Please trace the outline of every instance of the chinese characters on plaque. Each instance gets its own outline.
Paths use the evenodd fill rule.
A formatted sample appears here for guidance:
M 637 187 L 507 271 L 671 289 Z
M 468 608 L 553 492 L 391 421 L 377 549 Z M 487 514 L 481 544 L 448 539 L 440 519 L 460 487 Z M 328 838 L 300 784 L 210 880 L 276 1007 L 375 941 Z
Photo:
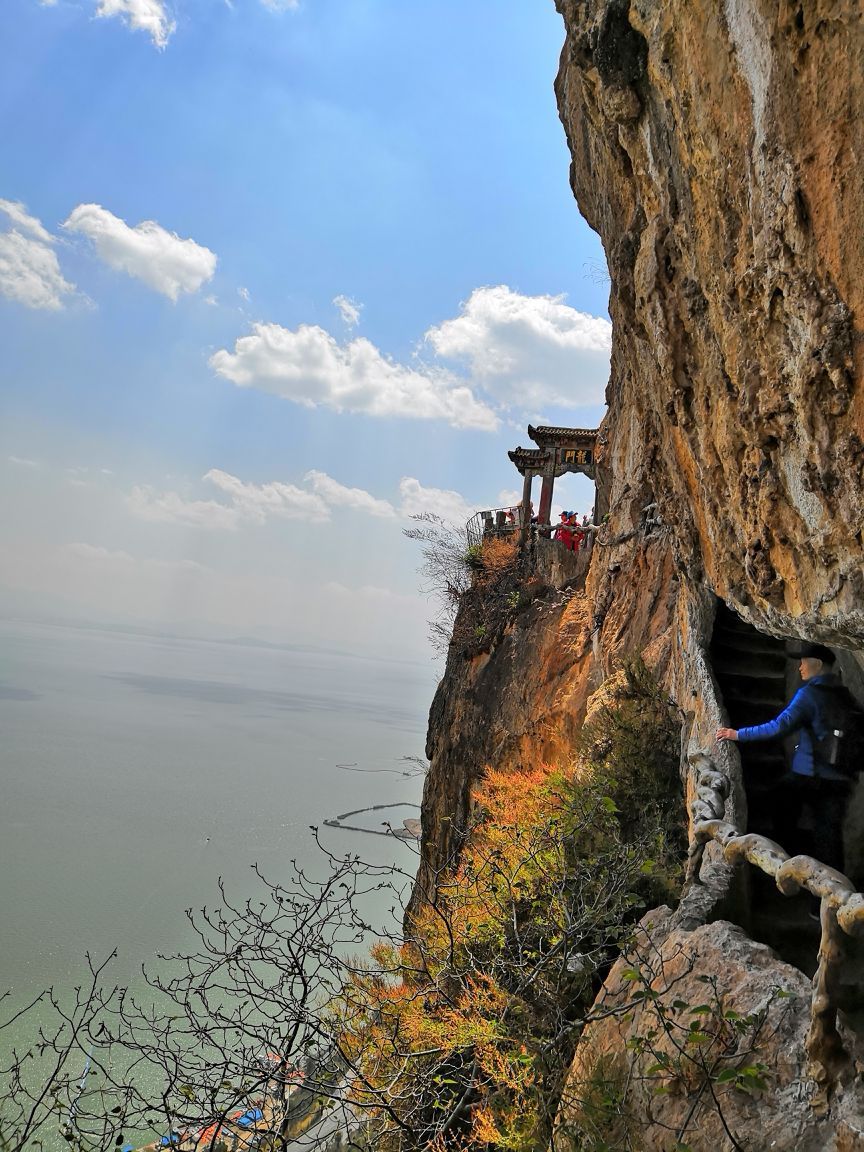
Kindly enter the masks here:
M 569 467 L 591 466 L 593 463 L 593 452 L 589 449 L 567 448 L 562 448 L 558 450 L 559 456 L 559 466 L 564 467 L 571 466 Z

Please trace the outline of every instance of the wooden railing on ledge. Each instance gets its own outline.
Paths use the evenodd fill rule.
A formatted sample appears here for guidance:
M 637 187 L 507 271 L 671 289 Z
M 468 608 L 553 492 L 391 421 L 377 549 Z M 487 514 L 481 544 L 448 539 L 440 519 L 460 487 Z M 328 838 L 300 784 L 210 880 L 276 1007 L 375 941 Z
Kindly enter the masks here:
M 706 752 L 689 755 L 688 760 L 697 773 L 696 798 L 691 802 L 692 834 L 688 855 L 687 884 L 699 883 L 705 845 L 712 839 L 722 847 L 725 860 L 732 865 L 746 861 L 774 878 L 780 893 L 791 897 L 805 889 L 820 900 L 821 936 L 811 1002 L 811 1020 L 806 1043 L 806 1050 L 813 1078 L 821 1085 L 828 1086 L 850 1062 L 837 1029 L 837 997 L 844 954 L 842 935 L 864 936 L 864 897 L 845 875 L 807 855 L 790 856 L 780 845 L 760 835 L 744 833 L 724 820 L 725 803 L 730 791 L 730 778 L 718 771 Z

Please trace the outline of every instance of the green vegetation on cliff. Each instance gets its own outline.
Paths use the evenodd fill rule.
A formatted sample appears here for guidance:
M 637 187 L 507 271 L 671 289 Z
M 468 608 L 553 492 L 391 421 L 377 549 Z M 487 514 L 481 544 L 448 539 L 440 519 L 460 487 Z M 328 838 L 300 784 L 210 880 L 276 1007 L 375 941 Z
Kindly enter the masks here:
M 678 762 L 678 714 L 641 663 L 628 664 L 586 727 L 581 751 L 565 766 L 539 765 L 518 774 L 489 769 L 474 793 L 474 817 L 458 860 L 436 877 L 434 890 L 422 893 L 405 942 L 375 947 L 371 963 L 360 967 L 347 988 L 340 1009 L 350 1062 L 359 1072 L 351 1085 L 357 1109 L 371 1117 L 375 1148 L 391 1150 L 481 1148 L 527 1152 L 546 1148 L 567 1070 L 602 977 L 630 938 L 633 923 L 645 908 L 670 895 L 678 883 L 683 842 L 680 797 L 674 785 Z

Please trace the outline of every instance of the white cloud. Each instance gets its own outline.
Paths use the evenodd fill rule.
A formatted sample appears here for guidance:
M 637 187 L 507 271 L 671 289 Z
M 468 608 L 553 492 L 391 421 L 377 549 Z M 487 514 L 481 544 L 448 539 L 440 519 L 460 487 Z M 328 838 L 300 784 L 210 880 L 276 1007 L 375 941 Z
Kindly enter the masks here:
M 343 485 L 323 471 L 311 470 L 302 478 L 306 487 L 278 481 L 255 484 L 219 469 L 211 469 L 201 479 L 216 488 L 223 499 L 191 499 L 175 491 L 160 491 L 149 485 L 137 485 L 127 497 L 127 505 L 134 515 L 143 520 L 210 530 L 233 531 L 245 524 L 262 525 L 275 518 L 316 523 L 330 522 L 332 512 L 358 511 L 381 519 L 391 519 L 431 512 L 450 522 L 462 525 L 474 511 L 461 495 L 454 491 L 425 487 L 414 477 L 403 477 L 399 485 L 400 502 L 398 508 L 363 489 Z
M 299 6 L 299 0 L 260 0 L 264 7 L 272 11 L 277 12 L 296 10 Z
M 170 37 L 175 30 L 176 24 L 169 16 L 165 3 L 161 0 L 98 0 L 96 17 L 121 17 L 132 29 L 145 31 L 157 48 L 164 49 Z
M 333 298 L 333 303 L 339 311 L 343 321 L 350 328 L 354 328 L 359 324 L 362 305 L 341 294 Z
M 135 516 L 146 521 L 160 523 L 172 523 L 195 528 L 233 530 L 240 524 L 237 510 L 216 501 L 196 500 L 187 500 L 178 493 L 169 491 L 159 492 L 149 485 L 135 486 L 127 499 L 127 505 Z
M 457 491 L 423 487 L 417 479 L 412 477 L 402 477 L 399 487 L 401 499 L 400 513 L 406 517 L 431 513 L 452 524 L 462 525 L 476 512 Z
M 13 455 L 8 455 L 7 460 L 8 462 L 16 466 L 31 469 L 35 469 L 40 467 L 40 463 L 38 461 L 28 458 L 24 458 Z
M 524 296 L 503 285 L 476 289 L 457 317 L 429 329 L 425 338 L 439 356 L 465 364 L 471 371 L 474 383 L 484 388 L 504 404 L 528 408 L 552 403 L 572 407 L 603 403 L 611 348 L 611 325 L 607 320 L 580 312 L 566 305 L 561 296 Z
M 224 500 L 189 499 L 175 491 L 159 491 L 148 485 L 135 486 L 127 499 L 127 505 L 136 517 L 152 522 L 168 523 L 208 530 L 234 531 L 244 524 L 264 524 L 272 517 L 321 523 L 330 519 L 330 504 L 322 491 L 304 489 L 295 485 L 276 481 L 260 484 L 250 483 L 220 469 L 210 469 L 201 480 L 216 488 Z M 316 473 L 321 488 L 335 494 L 336 488 L 341 493 L 353 493 L 354 507 L 360 506 L 360 501 L 365 498 L 368 510 L 380 503 L 361 490 L 344 488 L 322 473 Z
M 500 426 L 501 409 L 516 406 L 527 413 L 549 403 L 573 408 L 603 404 L 611 346 L 611 325 L 607 320 L 580 312 L 565 304 L 562 296 L 523 296 L 505 286 L 476 289 L 457 316 L 427 330 L 424 344 L 440 361 L 431 363 L 418 356 L 410 366 L 391 359 L 364 337 L 341 342 L 319 326 L 301 325 L 293 331 L 274 323 L 254 323 L 251 334 L 237 339 L 233 352 L 223 348 L 209 359 L 214 371 L 241 387 L 253 387 L 309 407 L 325 406 L 340 412 L 360 412 L 374 416 L 445 420 L 454 427 L 494 430 Z M 333 300 L 349 328 L 359 321 L 360 305 L 341 294 Z M 453 361 L 462 375 L 444 362 Z
M 395 509 L 388 501 L 375 498 L 369 493 L 362 489 L 346 487 L 323 472 L 313 470 L 304 475 L 304 480 L 311 485 L 313 491 L 323 499 L 330 506 L 339 509 L 349 508 L 367 512 L 372 515 L 383 518 L 390 518 L 396 515 Z
M 275 324 L 255 323 L 251 335 L 237 339 L 233 353 L 221 349 L 210 358 L 210 365 L 217 373 L 241 387 L 255 387 L 309 407 L 324 406 L 340 411 L 361 412 L 371 415 L 445 420 L 454 426 L 495 430 L 499 420 L 490 408 L 476 399 L 470 389 L 442 370 L 423 366 L 415 370 L 388 359 L 366 338 L 358 338 L 343 346 L 319 326 L 301 325 L 295 332 Z
M 13 222 L 13 229 L 0 234 L 0 295 L 31 308 L 59 311 L 64 305 L 64 297 L 75 292 L 75 285 L 67 281 L 62 275 L 57 257 L 52 247 L 54 240 L 38 219 L 29 215 L 24 205 L 19 202 L 0 200 L 0 210 Z
M 0 293 L 10 299 L 35 309 L 58 310 L 63 307 L 63 298 L 74 291 L 75 286 L 63 278 L 56 255 L 50 247 L 14 230 L 0 235 Z
M 20 202 L 0 199 L 0 211 L 7 215 L 18 229 L 28 232 L 38 240 L 46 244 L 52 244 L 55 240 L 38 219 L 28 213 L 25 205 Z
M 263 523 L 271 516 L 313 521 L 329 519 L 329 508 L 324 499 L 314 492 L 305 491 L 294 485 L 275 481 L 259 485 L 245 482 L 234 476 L 218 469 L 212 469 L 203 478 L 211 483 L 228 496 L 237 515 L 243 519 L 257 523 Z
M 195 292 L 214 275 L 218 258 L 212 251 L 190 239 L 182 239 L 166 230 L 154 221 L 143 221 L 133 228 L 98 204 L 81 204 L 75 208 L 64 224 L 65 228 L 83 235 L 92 241 L 100 258 L 111 267 L 143 281 L 150 287 L 176 301 L 180 294 Z

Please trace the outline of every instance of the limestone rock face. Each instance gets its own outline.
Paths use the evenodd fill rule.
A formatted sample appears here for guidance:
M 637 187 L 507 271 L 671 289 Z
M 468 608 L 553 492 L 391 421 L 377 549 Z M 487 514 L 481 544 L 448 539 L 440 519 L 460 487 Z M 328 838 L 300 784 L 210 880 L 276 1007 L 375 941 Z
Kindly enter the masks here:
M 613 519 L 637 488 L 650 489 L 673 533 L 676 560 L 691 581 L 703 581 L 758 628 L 858 649 L 864 642 L 864 487 L 864 278 L 860 275 L 864 256 L 864 21 L 859 0 L 557 0 L 567 33 L 556 87 L 560 112 L 572 154 L 571 181 L 581 212 L 602 237 L 610 270 L 613 341 L 606 470 Z
M 860 0 L 556 0 L 566 33 L 555 91 L 572 156 L 571 183 L 580 209 L 604 243 L 611 278 L 612 364 L 598 468 L 598 507 L 611 514 L 577 583 L 549 570 L 544 594 L 517 612 L 480 652 L 452 651 L 431 712 L 420 868 L 413 902 L 426 899 L 471 816 L 471 787 L 489 763 L 501 769 L 568 757 L 590 699 L 623 656 L 639 651 L 692 720 L 691 748 L 708 752 L 732 784 L 724 818 L 746 827 L 746 807 L 735 746 L 711 744 L 716 725 L 727 721 L 707 655 L 717 596 L 762 632 L 820 640 L 844 650 L 843 677 L 854 687 L 864 665 L 864 15 Z M 832 1099 L 828 1116 L 812 1108 L 803 1063 L 809 989 L 805 978 L 728 924 L 706 924 L 730 892 L 730 871 L 715 844 L 705 854 L 713 882 L 693 886 L 673 919 L 657 926 L 656 947 L 672 969 L 682 956 L 693 969 L 679 973 L 690 997 L 698 975 L 721 975 L 729 1007 L 750 1013 L 775 981 L 793 993 L 763 1060 L 776 1069 L 766 1094 L 755 1102 L 740 1092 L 728 1101 L 744 1148 L 807 1151 L 864 1148 L 864 1113 L 856 1082 Z M 670 1148 L 669 1131 L 649 1119 L 680 1126 L 682 1097 L 673 1094 L 658 1107 L 643 1098 L 643 1148 Z M 694 1150 L 733 1148 L 715 1110 L 688 1133 Z M 627 1027 L 611 1018 L 585 1039 L 611 1058 L 626 1055 Z M 607 983 L 606 998 L 625 995 L 620 964 Z M 573 1070 L 574 1085 L 587 1065 L 587 1045 Z
M 809 1022 L 809 981 L 796 969 L 780 961 L 767 947 L 749 940 L 740 929 L 721 921 L 687 932 L 665 930 L 667 926 L 654 912 L 651 932 L 642 937 L 633 954 L 616 962 L 595 1005 L 596 1022 L 588 1025 L 580 1041 L 559 1112 L 555 1148 L 562 1152 L 584 1147 L 576 1134 L 598 1125 L 611 1147 L 637 1147 L 647 1152 L 666 1152 L 678 1140 L 695 1149 L 745 1148 L 756 1152 L 771 1149 L 793 1152 L 818 1152 L 862 1145 L 842 1142 L 860 1129 L 860 1087 L 850 1087 L 830 1118 L 818 1102 L 818 1087 L 809 1080 L 803 1048 Z M 596 1113 L 599 1089 L 607 1101 L 601 1120 Z M 752 1068 L 736 1084 L 731 1071 Z M 639 997 L 647 989 L 656 999 Z M 637 970 L 644 980 L 631 979 Z
M 589 678 L 587 671 L 590 660 L 590 606 L 584 592 L 572 596 L 550 589 L 512 619 L 491 650 L 469 655 L 454 647 L 431 708 L 426 752 L 430 763 L 422 804 L 422 853 L 411 907 L 435 891 L 436 875 L 452 861 L 471 818 L 471 790 L 489 764 L 517 769 L 539 761 L 556 762 L 568 754 L 584 712 Z
M 431 764 L 423 795 L 421 857 L 411 908 L 435 890 L 435 875 L 455 858 L 463 832 L 471 820 L 471 791 L 488 765 L 513 772 L 536 763 L 566 764 L 571 757 L 591 693 L 599 687 L 616 658 L 642 651 L 660 678 L 668 677 L 679 589 L 665 540 L 632 539 L 622 563 L 608 561 L 602 546 L 592 560 L 587 586 L 581 567 L 575 587 L 569 582 L 562 548 L 550 541 L 537 540 L 534 567 L 540 592 L 530 604 L 514 612 L 503 629 L 482 651 L 467 655 L 460 644 L 453 645 L 430 712 L 426 754 Z M 597 636 L 606 636 L 603 660 L 597 660 Z M 457 618 L 456 634 L 465 631 Z
M 588 696 L 627 652 L 642 652 L 684 708 L 695 712 L 694 741 L 706 748 L 721 714 L 706 660 L 715 595 L 766 633 L 819 639 L 849 650 L 847 682 L 864 647 L 864 335 L 864 184 L 855 166 L 864 154 L 864 19 L 858 0 L 557 0 L 566 36 L 555 89 L 572 156 L 571 181 L 580 209 L 604 241 L 611 277 L 612 365 L 598 467 L 598 505 L 611 515 L 594 551 L 579 612 L 554 602 L 536 606 L 482 656 L 467 662 L 453 652 L 431 715 L 421 880 L 426 885 L 451 850 L 453 829 L 468 818 L 470 786 L 488 762 L 501 767 L 567 752 Z M 746 819 L 737 756 L 726 748 L 718 753 L 734 785 L 726 818 Z

